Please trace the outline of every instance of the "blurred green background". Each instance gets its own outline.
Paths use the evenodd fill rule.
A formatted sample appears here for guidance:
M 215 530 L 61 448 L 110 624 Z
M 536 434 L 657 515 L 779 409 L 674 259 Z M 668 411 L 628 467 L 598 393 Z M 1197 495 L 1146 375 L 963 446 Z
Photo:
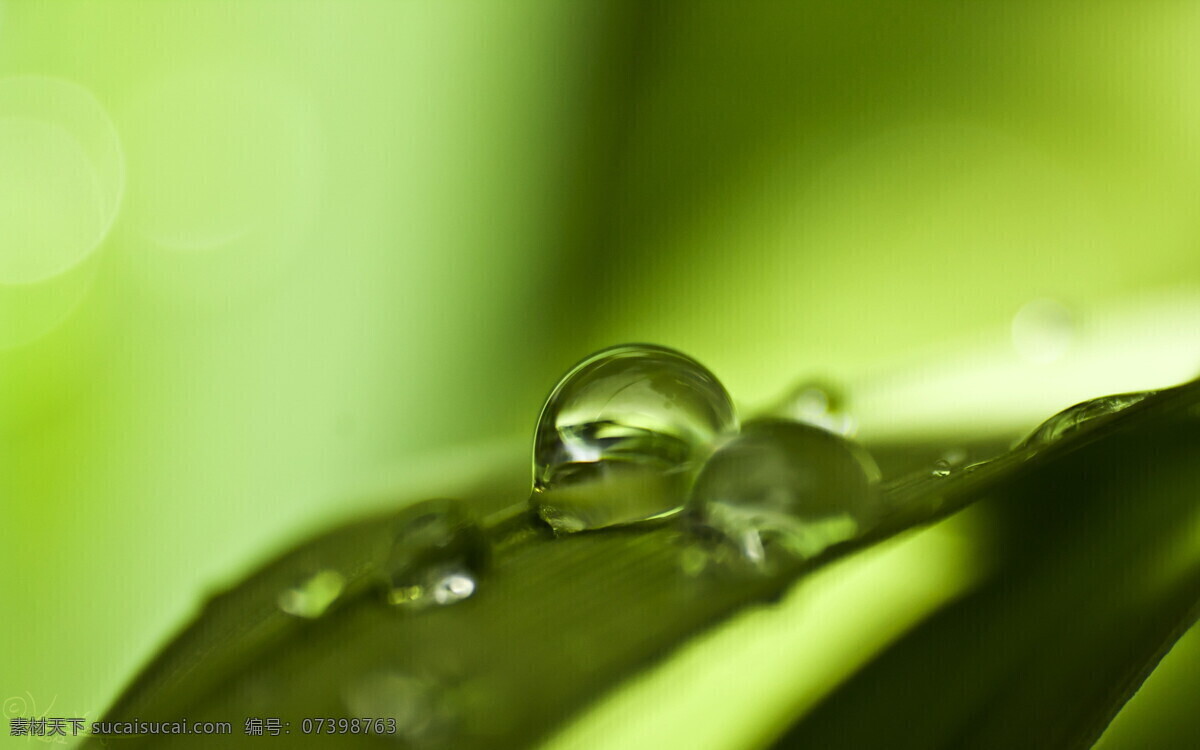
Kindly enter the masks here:
M 763 405 L 805 377 L 842 382 L 865 436 L 1023 431 L 1062 406 L 1102 393 L 1169 385 L 1200 372 L 1200 5 L 1185 2 L 847 3 L 242 2 L 0 1 L 0 644 L 0 697 L 32 703 L 30 712 L 94 718 L 210 592 L 302 535 L 411 491 L 438 494 L 462 479 L 463 465 L 522 462 L 540 403 L 560 372 L 591 349 L 641 339 L 679 348 L 706 363 L 744 406 Z M 1169 684 L 1141 721 L 1162 728 L 1187 713 Z

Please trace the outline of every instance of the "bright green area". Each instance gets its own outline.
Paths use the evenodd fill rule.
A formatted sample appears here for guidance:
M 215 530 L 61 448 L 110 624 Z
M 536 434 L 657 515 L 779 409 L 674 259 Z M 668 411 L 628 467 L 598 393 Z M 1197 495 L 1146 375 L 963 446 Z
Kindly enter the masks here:
M 430 495 L 461 479 L 463 459 L 527 461 L 495 441 L 526 440 L 555 375 L 592 349 L 630 339 L 660 342 L 698 357 L 742 403 L 764 403 L 797 378 L 821 375 L 844 381 L 866 431 L 900 433 L 928 425 L 1028 427 L 1059 406 L 1100 393 L 1174 383 L 1200 371 L 1200 138 L 1200 8 L 1186 3 L 1027 3 L 855 3 L 650 5 L 528 2 L 0 2 L 0 542 L 0 698 L 22 698 L 33 712 L 94 717 L 210 591 L 305 532 L 378 503 L 381 489 L 418 485 Z

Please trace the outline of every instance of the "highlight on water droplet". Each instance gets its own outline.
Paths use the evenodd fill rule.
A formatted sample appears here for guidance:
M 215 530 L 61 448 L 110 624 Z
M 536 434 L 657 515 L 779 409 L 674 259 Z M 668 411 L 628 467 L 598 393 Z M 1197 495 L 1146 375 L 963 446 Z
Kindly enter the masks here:
M 1044 365 L 1059 360 L 1069 351 L 1077 335 L 1077 326 L 1075 318 L 1071 311 L 1059 302 L 1049 299 L 1035 299 L 1022 306 L 1012 319 L 1011 332 L 1013 345 L 1021 359 L 1033 364 Z
M 757 570 L 772 571 L 784 562 L 811 558 L 832 545 L 854 538 L 874 526 L 879 514 L 878 469 L 868 451 L 832 432 L 799 421 L 764 419 L 746 423 L 740 435 L 718 449 L 699 473 L 688 506 L 687 521 L 701 543 L 707 541 L 710 554 L 725 560 L 729 549 L 735 550 L 739 559 Z M 686 564 L 696 569 L 694 559 Z
M 1055 442 L 1087 426 L 1095 420 L 1121 411 L 1143 400 L 1156 392 L 1146 391 L 1101 397 L 1082 402 L 1059 412 L 1045 421 L 1017 445 L 1026 448 L 1044 446 Z
M 949 476 L 952 470 L 951 464 L 945 459 L 939 459 L 934 462 L 933 468 L 931 472 L 932 476 L 939 478 L 943 478 Z
M 315 619 L 321 616 L 340 596 L 345 586 L 346 578 L 336 570 L 326 569 L 318 572 L 280 593 L 278 597 L 278 605 L 281 610 L 293 616 L 309 619 Z
M 407 509 L 396 522 L 394 537 L 386 558 L 381 567 L 386 601 L 396 607 L 413 610 L 457 603 L 475 594 L 479 579 L 489 559 L 489 546 L 483 531 L 462 502 L 446 499 L 438 499 L 420 503 Z
M 558 532 L 572 532 L 632 523 L 666 516 L 681 510 L 692 479 L 718 439 L 738 429 L 732 399 L 715 376 L 695 360 L 679 352 L 659 346 L 632 344 L 607 348 L 581 361 L 560 380 L 543 407 L 534 437 L 534 478 L 531 504 L 536 514 Z

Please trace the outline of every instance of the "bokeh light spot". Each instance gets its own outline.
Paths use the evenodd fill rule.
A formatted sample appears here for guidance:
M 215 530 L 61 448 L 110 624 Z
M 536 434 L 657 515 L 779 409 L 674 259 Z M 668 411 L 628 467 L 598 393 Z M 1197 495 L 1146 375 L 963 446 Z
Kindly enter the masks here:
M 169 297 L 193 301 L 261 290 L 262 284 L 279 278 L 299 248 L 311 219 L 317 181 L 316 128 L 309 97 L 288 78 L 248 63 L 230 61 L 222 64 L 184 67 L 151 79 L 132 97 L 125 115 L 128 119 L 131 185 L 128 215 L 136 270 Z
M 38 282 L 60 274 L 78 265 L 99 246 L 115 218 L 124 182 L 124 163 L 116 131 L 106 113 L 88 91 L 68 81 L 40 76 L 21 76 L 0 79 L 0 283 L 12 285 Z
M 1014 316 L 1011 327 L 1012 343 L 1022 360 L 1035 364 L 1048 364 L 1059 360 L 1070 350 L 1077 333 L 1077 323 L 1071 311 L 1061 304 L 1051 299 L 1035 299 L 1023 305 Z

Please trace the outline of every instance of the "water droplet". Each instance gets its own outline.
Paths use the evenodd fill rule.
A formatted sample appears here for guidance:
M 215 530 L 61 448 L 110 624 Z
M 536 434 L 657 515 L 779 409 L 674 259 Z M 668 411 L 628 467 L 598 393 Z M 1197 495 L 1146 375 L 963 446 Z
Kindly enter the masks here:
M 343 697 L 350 715 L 384 720 L 387 731 L 392 731 L 385 723 L 394 722 L 394 735 L 379 733 L 383 737 L 391 736 L 399 742 L 417 746 L 424 746 L 440 743 L 448 738 L 457 718 L 443 686 L 436 680 L 394 670 L 386 670 L 371 673 L 353 683 L 346 689 Z
M 968 451 L 962 448 L 953 448 L 943 452 L 940 458 L 943 461 L 951 468 L 959 467 L 965 463 L 969 456 Z
M 931 474 L 935 477 L 942 478 L 949 476 L 952 471 L 952 467 L 949 461 L 945 459 L 938 459 L 934 464 Z
M 691 576 L 697 576 L 705 570 L 709 562 L 709 555 L 701 548 L 694 546 L 687 546 L 682 549 L 679 559 L 679 563 L 680 567 L 685 574 Z
M 1034 364 L 1048 364 L 1059 359 L 1068 352 L 1076 336 L 1076 323 L 1071 311 L 1058 302 L 1048 299 L 1035 299 L 1023 305 L 1013 318 L 1011 332 L 1014 347 L 1021 359 Z
M 285 612 L 297 617 L 312 619 L 320 617 L 341 594 L 345 586 L 345 577 L 337 571 L 330 569 L 324 569 L 310 576 L 298 584 L 281 592 L 278 598 L 278 606 Z
M 679 352 L 651 345 L 624 345 L 600 351 L 575 366 L 561 379 L 543 407 L 534 440 L 534 492 L 530 501 L 538 515 L 559 532 L 573 532 L 641 521 L 671 514 L 682 508 L 691 480 L 718 437 L 736 429 L 737 423 L 731 399 L 719 381 L 699 363 Z
M 407 609 L 422 609 L 433 606 L 452 604 L 471 597 L 477 589 L 477 581 L 487 562 L 489 550 L 485 534 L 460 501 L 439 499 L 424 502 L 410 507 L 397 523 L 394 539 L 387 558 L 381 568 L 385 578 L 386 598 L 390 604 Z
M 768 419 L 747 423 L 740 435 L 720 448 L 707 463 L 696 480 L 687 514 L 700 538 L 716 542 L 712 554 L 723 555 L 722 548 L 734 547 L 742 560 L 761 570 L 772 570 L 781 560 L 810 558 L 832 545 L 855 537 L 873 525 L 878 513 L 877 483 L 880 475 L 872 457 L 859 446 L 831 432 L 804 423 L 777 419 Z
M 1044 422 L 1019 444 L 1021 448 L 1036 447 L 1052 443 L 1082 428 L 1094 420 L 1123 410 L 1141 401 L 1155 392 L 1148 391 L 1107 396 L 1089 400 L 1070 407 L 1054 415 Z
M 838 388 L 824 381 L 809 381 L 794 387 L 775 408 L 770 411 L 773 415 L 814 425 L 842 435 L 852 435 L 858 426 L 856 420 L 845 411 L 846 400 L 844 395 Z

